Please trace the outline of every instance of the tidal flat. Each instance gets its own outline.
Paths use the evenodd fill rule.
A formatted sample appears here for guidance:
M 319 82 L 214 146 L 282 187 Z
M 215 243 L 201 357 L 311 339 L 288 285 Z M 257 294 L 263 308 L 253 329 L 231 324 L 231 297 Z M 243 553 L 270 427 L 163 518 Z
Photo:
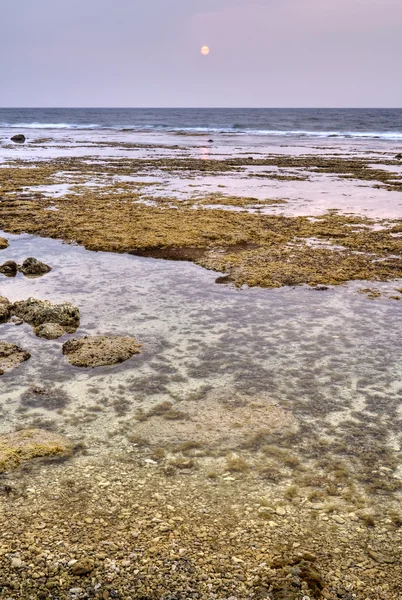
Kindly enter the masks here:
M 0 135 L 0 239 L 0 264 L 35 257 L 52 269 L 39 277 L 0 275 L 0 295 L 12 304 L 31 297 L 61 305 L 69 302 L 80 311 L 79 327 L 54 339 L 39 338 L 30 324 L 9 314 L 0 325 L 1 340 L 28 352 L 31 358 L 0 376 L 0 598 L 245 599 L 295 600 L 304 598 L 398 600 L 402 586 L 401 338 L 402 326 L 402 176 L 397 144 L 372 141 L 327 141 L 289 145 L 221 135 L 211 144 L 200 136 L 73 132 L 54 132 L 46 139 L 32 139 L 17 148 Z M 140 352 L 117 365 L 83 369 L 69 363 L 62 350 L 67 341 L 88 336 L 129 336 L 141 344 Z M 25 436 L 23 453 L 11 436 Z

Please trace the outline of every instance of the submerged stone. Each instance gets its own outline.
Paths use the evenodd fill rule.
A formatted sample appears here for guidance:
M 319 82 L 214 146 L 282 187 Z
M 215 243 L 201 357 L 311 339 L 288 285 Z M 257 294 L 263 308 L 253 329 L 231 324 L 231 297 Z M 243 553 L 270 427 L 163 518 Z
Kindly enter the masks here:
M 61 436 L 46 430 L 38 429 L 28 429 L 0 435 L 0 473 L 18 468 L 23 462 L 40 457 L 65 456 L 71 456 L 73 447 L 70 441 Z
M 52 270 L 51 267 L 33 257 L 28 257 L 19 268 L 20 272 L 27 276 L 37 276 L 45 274 Z
M 66 333 L 66 330 L 62 326 L 55 323 L 45 323 L 40 325 L 34 329 L 35 335 L 38 337 L 44 338 L 50 340 L 58 339 Z
M 15 277 L 17 273 L 18 267 L 17 263 L 15 261 L 9 260 L 0 265 L 0 273 L 1 273 L 6 276 L 11 277 Z
M 44 301 L 30 298 L 28 300 L 16 302 L 12 305 L 12 313 L 26 322 L 37 328 L 44 324 L 54 323 L 64 328 L 65 332 L 72 333 L 79 327 L 80 321 L 80 314 L 79 309 L 70 303 L 58 304 L 53 304 L 47 300 Z
M 13 369 L 23 362 L 27 361 L 31 356 L 29 352 L 25 351 L 17 345 L 3 341 L 0 341 L 0 375 L 4 374 L 5 372 Z
M 127 360 L 140 352 L 141 344 L 139 344 L 135 338 L 114 336 L 87 336 L 83 338 L 69 340 L 64 344 L 62 349 L 68 360 L 72 365 L 80 367 L 94 367 L 110 365 L 121 363 Z

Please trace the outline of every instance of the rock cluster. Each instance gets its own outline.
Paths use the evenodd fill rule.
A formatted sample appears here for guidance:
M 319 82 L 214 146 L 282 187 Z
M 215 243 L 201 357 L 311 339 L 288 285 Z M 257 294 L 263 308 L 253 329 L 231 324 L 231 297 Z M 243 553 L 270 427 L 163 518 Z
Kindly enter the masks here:
M 130 337 L 108 336 L 85 336 L 87 337 L 67 341 L 63 346 L 63 354 L 65 354 L 70 364 L 80 367 L 94 367 L 118 364 L 127 360 L 136 354 L 140 352 L 141 344 L 138 343 L 135 338 Z
M 79 309 L 70 303 L 58 304 L 53 304 L 49 301 L 45 301 L 29 298 L 28 300 L 16 302 L 12 305 L 12 314 L 20 318 L 24 321 L 32 325 L 35 329 L 35 333 L 41 337 L 45 337 L 50 334 L 50 339 L 55 339 L 56 328 L 52 327 L 45 327 L 45 325 L 56 324 L 59 326 L 58 332 L 60 333 L 59 337 L 65 333 L 74 333 L 79 326 L 80 322 L 80 314 Z
M 0 341 L 0 376 L 5 372 L 13 369 L 23 362 L 27 361 L 31 357 L 30 353 L 25 351 L 17 345 L 3 341 Z
M 18 271 L 24 275 L 28 277 L 34 277 L 43 275 L 47 273 L 52 270 L 51 267 L 33 257 L 28 257 L 30 258 L 25 259 L 22 265 L 18 265 L 15 261 L 9 260 L 4 263 L 0 266 L 0 273 L 1 273 L 9 277 L 15 277 Z

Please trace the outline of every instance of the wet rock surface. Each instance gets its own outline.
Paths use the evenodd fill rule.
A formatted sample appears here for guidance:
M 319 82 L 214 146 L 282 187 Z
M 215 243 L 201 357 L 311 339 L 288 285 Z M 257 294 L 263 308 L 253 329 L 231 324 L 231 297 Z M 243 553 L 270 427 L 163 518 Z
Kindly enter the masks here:
M 70 441 L 63 437 L 54 433 L 41 429 L 27 429 L 0 435 L 0 473 L 9 471 L 17 468 L 27 461 L 40 457 L 67 456 L 71 456 L 73 447 Z
M 16 262 L 12 260 L 9 260 L 0 265 L 0 273 L 8 277 L 15 277 L 17 273 L 18 269 L 18 266 Z
M 73 339 L 66 342 L 63 346 L 63 353 L 72 365 L 80 367 L 94 367 L 112 365 L 124 362 L 136 354 L 140 352 L 141 345 L 135 339 L 130 337 L 110 336 L 87 336 L 80 339 Z
M 0 237 L 0 250 L 5 249 L 7 248 L 9 244 L 7 239 L 2 237 Z
M 22 363 L 26 361 L 31 357 L 30 353 L 24 350 L 18 346 L 14 344 L 3 341 L 0 341 L 0 375 L 4 374 L 5 372 L 13 369 Z
M 39 337 L 51 340 L 57 339 L 64 335 L 66 332 L 65 328 L 60 325 L 56 323 L 43 323 L 34 329 L 35 335 Z
M 23 263 L 18 270 L 26 276 L 39 276 L 47 273 L 51 271 L 51 267 L 33 257 L 28 257 L 30 258 L 25 259 Z
M 8 320 L 11 314 L 11 304 L 8 299 L 2 296 L 0 296 L 0 323 Z
M 12 306 L 12 313 L 26 322 L 37 328 L 42 325 L 47 324 L 56 324 L 63 328 L 65 332 L 72 333 L 79 327 L 80 321 L 80 314 L 79 309 L 68 302 L 63 304 L 53 304 L 49 301 L 44 301 L 30 298 L 24 301 L 15 302 Z

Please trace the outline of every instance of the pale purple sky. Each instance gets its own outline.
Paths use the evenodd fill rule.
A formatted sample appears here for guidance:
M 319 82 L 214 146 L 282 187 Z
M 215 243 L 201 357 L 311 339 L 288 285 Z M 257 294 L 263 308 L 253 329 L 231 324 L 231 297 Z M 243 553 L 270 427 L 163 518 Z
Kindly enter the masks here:
M 0 106 L 128 106 L 132 107 L 183 106 L 298 107 L 319 106 L 328 107 L 355 106 L 402 107 L 402 0 L 0 0 Z M 211 54 L 204 58 L 199 52 L 202 45 L 210 46 Z

